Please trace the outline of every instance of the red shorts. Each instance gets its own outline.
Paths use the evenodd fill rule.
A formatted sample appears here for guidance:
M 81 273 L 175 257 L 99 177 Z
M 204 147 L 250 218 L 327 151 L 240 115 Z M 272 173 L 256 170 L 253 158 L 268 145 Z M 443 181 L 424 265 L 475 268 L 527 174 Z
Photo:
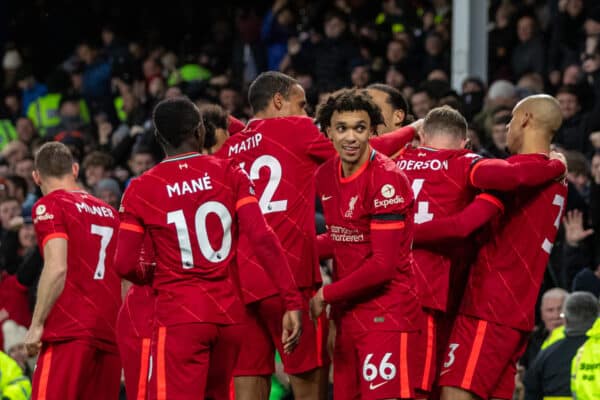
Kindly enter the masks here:
M 137 400 L 137 399 L 146 400 L 150 358 L 151 338 L 151 333 L 145 337 L 140 335 L 140 330 L 136 329 L 134 322 L 122 307 L 118 315 L 116 327 L 116 334 L 120 357 L 121 358 L 124 372 L 126 392 L 128 399 Z M 143 333 L 147 333 L 151 328 L 143 331 Z
M 34 373 L 32 387 L 32 400 L 68 400 L 91 399 L 118 399 L 120 387 L 121 367 L 118 354 L 100 349 L 85 339 L 59 342 L 44 343 Z
M 406 399 L 415 397 L 415 390 L 421 382 L 423 365 L 423 355 L 420 347 L 422 339 L 419 332 L 373 331 L 367 332 L 342 332 L 338 325 L 336 336 L 334 354 L 334 399 L 354 399 L 369 400 L 399 398 Z
M 505 326 L 463 315 L 459 315 L 456 319 L 450 338 L 448 346 L 448 352 L 440 374 L 439 386 L 448 386 L 460 388 L 473 393 L 482 398 L 512 399 L 514 387 L 517 361 L 522 355 L 526 347 L 529 335 L 521 331 Z
M 279 352 L 286 373 L 295 375 L 311 371 L 318 367 L 329 366 L 329 360 L 326 345 L 328 326 L 325 316 L 319 318 L 316 325 L 310 318 L 308 311 L 308 302 L 312 293 L 311 289 L 302 291 L 305 301 L 305 308 L 302 314 L 302 336 L 296 349 L 290 354 L 284 354 L 281 341 L 282 331 L 282 318 L 286 310 L 279 296 L 272 296 L 247 305 L 247 318 L 243 328 L 244 334 L 244 344 L 241 348 L 234 374 L 236 376 L 251 376 L 272 375 L 275 370 L 274 366 L 275 350 Z
M 152 341 L 152 363 L 148 393 L 148 400 L 164 400 L 168 399 L 189 400 L 203 398 L 208 398 L 216 400 L 229 400 L 232 375 L 243 333 L 240 329 L 240 325 L 231 325 L 227 326 L 204 323 L 193 323 L 166 327 L 158 327 Z
M 420 373 L 417 388 L 419 391 L 428 393 L 431 392 L 433 384 L 437 375 L 437 365 L 438 355 L 437 351 L 438 347 L 438 328 L 440 324 L 440 320 L 443 314 L 441 312 L 427 308 L 422 308 L 426 317 L 426 327 L 423 333 L 419 337 L 421 341 L 420 346 L 424 354 L 423 363 L 422 361 L 423 368 Z

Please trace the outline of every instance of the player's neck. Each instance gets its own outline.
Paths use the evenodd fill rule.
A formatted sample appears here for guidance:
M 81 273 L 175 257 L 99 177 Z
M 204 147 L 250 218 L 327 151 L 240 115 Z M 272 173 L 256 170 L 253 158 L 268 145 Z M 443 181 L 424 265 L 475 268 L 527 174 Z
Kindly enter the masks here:
M 58 190 L 73 191 L 82 190 L 77 184 L 73 177 L 66 177 L 64 178 L 49 178 L 42 184 L 41 188 L 44 195 L 47 195 L 53 192 Z
M 262 111 L 256 112 L 252 119 L 263 119 L 276 118 L 277 116 L 276 114 L 272 112 L 268 109 L 265 110 Z
M 539 134 L 525 135 L 522 145 L 517 154 L 542 154 L 549 155 L 550 151 L 550 142 L 545 139 L 546 134 L 542 133 L 537 133 Z
M 347 162 L 341 161 L 341 165 L 343 177 L 346 178 L 351 176 L 355 173 L 360 170 L 363 165 L 368 162 L 371 152 L 370 148 L 368 148 L 358 161 L 354 162 Z
M 194 145 L 186 144 L 185 143 L 180 146 L 176 148 L 171 148 L 166 150 L 165 152 L 168 158 L 170 158 L 178 156 L 182 154 L 191 153 L 195 153 L 199 152 L 199 147 Z

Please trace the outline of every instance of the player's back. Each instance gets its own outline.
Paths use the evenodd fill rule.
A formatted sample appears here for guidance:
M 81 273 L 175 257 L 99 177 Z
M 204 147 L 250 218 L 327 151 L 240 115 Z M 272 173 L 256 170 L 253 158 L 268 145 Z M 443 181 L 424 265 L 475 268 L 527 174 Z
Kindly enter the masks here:
M 163 325 L 197 322 L 204 322 L 230 324 L 239 322 L 243 311 L 230 272 L 230 265 L 235 261 L 237 242 L 237 226 L 234 222 L 240 175 L 247 180 L 233 162 L 195 153 L 168 158 L 132 182 L 123 200 L 122 211 L 129 212 L 141 219 L 139 222 L 150 236 L 153 243 L 156 263 L 152 284 L 157 293 L 156 314 L 157 321 Z
M 410 181 L 415 198 L 415 224 L 422 224 L 437 218 L 447 217 L 461 211 L 472 201 L 476 193 L 475 189 L 469 184 L 469 171 L 472 163 L 482 157 L 467 150 L 447 150 L 424 147 L 414 148 L 406 147 L 396 160 L 396 164 L 406 175 Z M 453 276 L 465 276 L 465 259 L 471 247 L 467 244 L 459 243 L 454 240 L 440 243 L 423 246 L 415 245 L 413 250 L 416 272 L 416 278 L 422 303 L 427 307 L 439 310 L 446 311 L 449 299 L 449 283 Z
M 224 157 L 233 157 L 248 172 L 255 185 L 260 207 L 267 221 L 279 237 L 296 281 L 299 287 L 311 287 L 315 282 L 320 280 L 315 242 L 315 204 L 314 173 L 321 162 L 335 155 L 335 151 L 328 140 L 320 133 L 312 121 L 306 117 L 287 117 L 251 120 L 244 130 L 229 138 L 217 155 Z M 240 248 L 240 262 L 248 263 L 247 268 L 240 268 L 240 277 L 247 302 L 277 293 L 265 272 L 251 255 L 251 251 L 242 237 Z
M 48 240 L 58 237 L 67 238 L 67 275 L 63 291 L 57 300 L 46 322 L 43 339 L 49 341 L 79 338 L 89 338 L 100 344 L 114 345 L 114 332 L 117 313 L 121 303 L 121 282 L 113 266 L 118 226 L 118 212 L 107 204 L 83 191 L 70 191 L 58 190 L 50 193 L 38 201 L 34 207 L 34 220 L 36 231 L 42 233 L 40 245 L 42 249 Z
M 566 182 L 552 182 L 541 187 L 520 189 L 505 196 L 505 212 L 493 221 L 487 232 L 484 244 L 479 251 L 471 271 L 461 310 L 463 313 L 525 331 L 531 330 L 534 325 L 534 308 L 549 256 L 564 212 L 567 190 Z M 507 161 L 514 163 L 520 161 L 532 161 L 546 156 L 538 154 L 512 156 Z

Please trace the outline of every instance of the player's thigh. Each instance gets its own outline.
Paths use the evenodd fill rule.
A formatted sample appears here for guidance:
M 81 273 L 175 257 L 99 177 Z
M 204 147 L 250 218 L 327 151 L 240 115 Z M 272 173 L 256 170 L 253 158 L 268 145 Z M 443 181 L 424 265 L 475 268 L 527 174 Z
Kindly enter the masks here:
M 211 350 L 206 392 L 206 398 L 214 400 L 229 400 L 230 394 L 231 382 L 233 378 L 233 371 L 235 367 L 244 334 L 242 325 L 234 325 L 226 326 L 222 325 L 218 327 L 218 336 Z
M 357 336 L 357 344 L 360 373 L 361 400 L 394 399 L 407 399 L 414 398 L 415 394 L 414 389 L 419 386 L 422 377 L 423 357 L 421 348 L 422 340 L 419 332 L 369 331 Z
M 282 301 L 278 296 L 271 297 L 262 301 L 259 307 L 260 318 L 266 325 L 273 341 L 282 358 L 285 372 L 291 375 L 302 375 L 322 367 L 328 367 L 330 363 L 329 357 L 326 346 L 328 331 L 328 323 L 325 315 L 323 315 L 315 321 L 311 321 L 308 309 L 308 304 L 312 291 L 308 290 L 302 290 L 305 307 L 302 314 L 302 335 L 296 349 L 290 354 L 283 353 L 283 345 L 281 341 L 282 331 L 282 319 L 286 310 Z M 316 372 L 315 377 L 320 375 Z
M 437 325 L 441 314 L 438 310 L 424 309 L 425 319 L 425 325 L 422 331 L 414 334 L 418 337 L 419 344 L 410 350 L 414 352 L 415 361 L 411 366 L 417 374 L 416 378 L 417 388 L 421 394 L 431 392 L 433 383 L 437 375 L 437 330 Z
M 336 338 L 333 357 L 333 387 L 334 399 L 361 400 L 360 384 L 361 374 L 355 338 L 348 332 L 342 331 L 338 325 L 336 333 Z
M 258 310 L 259 302 L 250 304 L 246 306 L 246 316 L 244 322 L 241 326 L 243 332 L 242 343 L 239 352 L 234 370 L 234 376 L 260 376 L 273 374 L 275 370 L 275 346 L 268 328 L 266 324 L 262 321 Z M 277 318 L 276 315 L 271 318 Z
M 95 349 L 84 341 L 75 340 L 62 342 L 44 344 L 34 372 L 32 387 L 32 399 L 59 400 L 74 400 L 83 398 L 84 383 L 94 377 L 89 375 L 89 370 L 88 366 L 93 360 Z
M 449 340 L 448 349 L 440 374 L 440 386 L 448 386 L 463 389 L 483 398 L 488 398 L 499 381 L 521 343 L 521 333 L 513 329 L 482 320 L 462 315 L 459 315 L 456 320 Z
M 194 323 L 166 327 L 161 326 L 157 328 L 153 338 L 152 352 L 154 361 L 148 390 L 149 394 L 149 400 L 179 399 L 184 400 L 202 398 L 205 392 L 210 359 L 210 351 L 218 336 L 218 328 L 215 324 Z
M 125 379 L 126 392 L 128 397 L 134 399 L 138 398 L 138 392 L 144 398 L 146 397 L 148 380 L 151 358 L 150 354 L 151 346 L 151 338 L 142 338 L 134 336 L 128 336 L 119 338 L 119 352 Z
M 86 386 L 84 390 L 85 394 L 83 398 L 90 399 L 94 398 L 103 399 L 117 399 L 120 390 L 121 362 L 117 353 L 96 349 L 92 361 L 88 364 L 90 379 L 86 382 Z
M 520 342 L 517 349 L 513 353 L 513 354 L 505 368 L 503 373 L 491 393 L 490 398 L 495 399 L 512 399 L 515 386 L 515 377 L 517 373 L 517 363 L 522 356 L 527 346 L 529 338 L 529 335 L 522 333 Z

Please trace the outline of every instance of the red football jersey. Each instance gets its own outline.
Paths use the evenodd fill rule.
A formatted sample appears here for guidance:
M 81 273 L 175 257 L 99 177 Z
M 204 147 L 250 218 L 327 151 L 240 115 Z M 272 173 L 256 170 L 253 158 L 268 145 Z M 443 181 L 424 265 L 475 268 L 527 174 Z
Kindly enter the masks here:
M 100 344 L 114 345 L 116 316 L 121 304 L 121 281 L 113 267 L 113 261 L 116 248 L 116 240 L 119 223 L 118 212 L 102 201 L 82 191 L 72 191 L 56 190 L 43 197 L 34 205 L 33 212 L 35 230 L 42 253 L 46 243 L 52 238 L 63 238 L 68 240 L 67 271 L 65 286 L 46 320 L 42 341 L 56 341 L 77 338 L 84 338 L 93 340 Z
M 317 189 L 322 201 L 328 236 L 333 246 L 334 270 L 334 283 L 324 287 L 325 300 L 334 303 L 334 313 L 345 329 L 365 331 L 370 330 L 396 330 L 407 331 L 420 329 L 421 305 L 416 294 L 412 263 L 413 196 L 408 180 L 390 159 L 372 150 L 370 160 L 351 176 L 342 178 L 339 156 L 331 160 L 317 170 L 316 181 Z M 366 291 L 359 287 L 341 288 L 345 281 L 372 262 L 374 244 L 381 244 L 392 253 L 377 266 L 392 267 L 391 278 L 383 284 Z M 374 243 L 371 238 L 375 235 L 375 229 L 395 229 L 392 243 Z M 340 293 L 349 289 L 352 297 L 344 301 Z M 380 220 L 391 224 L 382 227 L 373 225 Z M 342 299 L 338 304 L 335 299 Z M 394 219 L 402 216 L 401 220 Z
M 537 188 L 523 188 L 504 196 L 505 212 L 492 222 L 485 235 L 485 242 L 478 252 L 476 260 L 472 267 L 461 307 L 462 313 L 525 331 L 531 330 L 534 325 L 534 308 L 549 256 L 563 215 L 566 202 L 567 187 L 565 182 L 552 182 Z M 511 163 L 526 161 L 547 160 L 546 156 L 538 154 L 515 155 L 506 160 Z
M 406 175 L 412 184 L 415 200 L 415 223 L 420 224 L 455 214 L 459 212 L 472 202 L 477 192 L 469 183 L 469 174 L 472 164 L 482 157 L 467 150 L 443 150 L 424 147 L 406 148 L 396 160 L 397 165 Z M 474 249 L 470 241 L 445 241 L 439 243 L 423 246 L 416 245 L 413 251 L 415 260 L 415 273 L 420 297 L 424 306 L 443 311 L 447 310 L 451 276 L 463 276 L 466 268 L 465 259 L 469 250 Z
M 314 175 L 319 165 L 337 155 L 331 143 L 318 129 L 310 118 L 293 116 L 282 118 L 256 119 L 250 121 L 244 130 L 230 137 L 216 155 L 222 157 L 233 157 L 248 172 L 255 186 L 260 206 L 265 218 L 280 240 L 299 288 L 310 288 L 321 282 L 315 239 L 315 198 Z M 243 297 L 246 303 L 254 302 L 278 292 L 264 269 L 256 259 L 246 239 L 240 238 L 238 263 L 240 264 L 240 278 Z M 393 153 L 414 136 L 414 129 L 406 126 L 394 134 L 371 138 L 373 147 L 385 153 Z
M 235 222 L 237 207 L 248 198 L 254 199 L 254 190 L 246 174 L 234 162 L 196 153 L 189 153 L 166 159 L 143 175 L 133 180 L 126 191 L 121 205 L 122 227 L 132 230 L 138 229 L 149 234 L 153 243 L 156 264 L 152 284 L 156 292 L 156 322 L 165 326 L 183 323 L 203 322 L 221 324 L 229 324 L 241 322 L 244 310 L 229 269 L 235 260 L 238 237 L 237 226 Z

